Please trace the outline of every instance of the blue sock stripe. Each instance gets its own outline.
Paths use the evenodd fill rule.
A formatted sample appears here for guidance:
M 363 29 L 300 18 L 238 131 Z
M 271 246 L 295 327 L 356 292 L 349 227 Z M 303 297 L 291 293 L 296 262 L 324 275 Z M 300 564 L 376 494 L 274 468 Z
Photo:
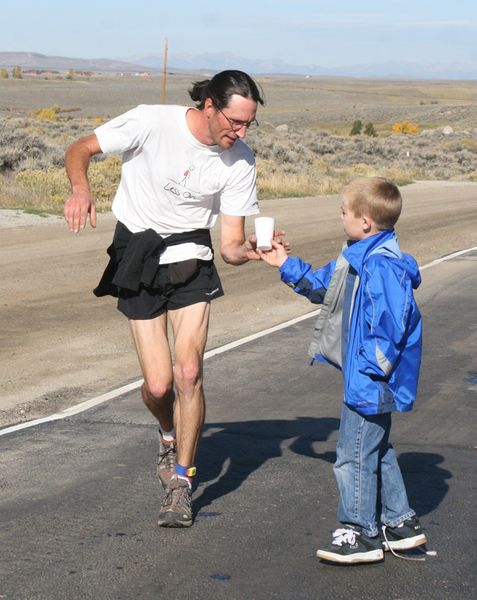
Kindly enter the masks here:
M 175 470 L 175 472 L 177 476 L 186 477 L 190 478 L 195 476 L 197 472 L 197 470 L 195 466 L 190 467 L 177 464 Z

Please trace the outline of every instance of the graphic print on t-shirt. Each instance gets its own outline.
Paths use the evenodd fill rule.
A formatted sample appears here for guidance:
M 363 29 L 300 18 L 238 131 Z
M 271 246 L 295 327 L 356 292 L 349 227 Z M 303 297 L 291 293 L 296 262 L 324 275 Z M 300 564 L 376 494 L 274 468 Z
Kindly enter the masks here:
M 179 183 L 179 185 L 186 187 L 187 180 L 189 179 L 191 172 L 195 170 L 195 167 L 192 163 L 186 171 L 184 171 L 183 178 Z
M 163 188 L 165 192 L 167 192 L 177 198 L 181 198 L 187 200 L 198 200 L 194 193 L 187 189 L 187 184 L 189 180 L 192 173 L 196 168 L 194 164 L 189 164 L 188 168 L 184 170 L 182 178 L 178 182 L 168 177 L 168 181 Z

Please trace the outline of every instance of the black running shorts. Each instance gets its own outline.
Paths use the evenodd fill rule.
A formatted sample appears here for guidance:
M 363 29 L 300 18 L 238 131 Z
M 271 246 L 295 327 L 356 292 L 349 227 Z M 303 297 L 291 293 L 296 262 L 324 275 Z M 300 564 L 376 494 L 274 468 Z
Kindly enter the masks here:
M 185 282 L 177 283 L 171 283 L 171 272 L 175 269 L 169 265 L 159 265 L 159 270 L 156 288 L 147 288 L 142 286 L 137 293 L 123 288 L 119 288 L 118 310 L 131 320 L 148 320 L 159 316 L 166 311 L 179 309 L 200 302 L 207 302 L 224 295 L 218 272 L 213 261 L 197 260 L 197 270 Z M 181 264 L 175 262 L 176 266 Z

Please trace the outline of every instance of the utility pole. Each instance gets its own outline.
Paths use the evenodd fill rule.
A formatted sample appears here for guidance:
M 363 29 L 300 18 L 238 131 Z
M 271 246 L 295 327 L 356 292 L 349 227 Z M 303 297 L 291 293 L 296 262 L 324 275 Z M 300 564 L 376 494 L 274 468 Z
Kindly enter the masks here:
M 167 38 L 165 38 L 164 45 L 164 62 L 163 71 L 162 90 L 162 94 L 161 103 L 164 104 L 166 103 L 166 88 L 167 66 L 167 61 L 168 43 Z

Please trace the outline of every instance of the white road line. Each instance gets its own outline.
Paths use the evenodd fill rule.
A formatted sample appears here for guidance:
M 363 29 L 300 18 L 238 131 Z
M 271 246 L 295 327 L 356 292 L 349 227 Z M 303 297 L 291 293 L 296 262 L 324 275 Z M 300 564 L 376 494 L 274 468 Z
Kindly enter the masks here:
M 139 388 L 143 384 L 143 379 L 131 383 L 54 414 L 47 417 L 37 419 L 0 429 L 0 436 L 44 423 L 63 419 L 80 413 Z M 317 309 L 308 313 L 275 326 L 245 337 L 212 350 L 206 352 L 204 356 L 204 360 L 223 353 L 247 343 L 275 332 L 317 315 L 321 309 Z M 477 245 L 470 248 L 453 253 L 430 262 L 420 267 L 421 271 L 457 257 L 477 250 Z
M 477 250 L 477 246 L 471 248 L 459 251 L 435 260 L 420 267 L 420 271 L 424 270 L 442 263 L 443 262 L 449 260 L 467 253 L 472 252 Z
M 320 312 L 320 308 L 299 317 L 290 320 L 280 324 L 245 337 L 212 350 L 208 351 L 204 354 L 204 359 L 207 359 L 237 347 L 254 340 L 258 339 L 274 332 L 288 327 L 316 315 Z

